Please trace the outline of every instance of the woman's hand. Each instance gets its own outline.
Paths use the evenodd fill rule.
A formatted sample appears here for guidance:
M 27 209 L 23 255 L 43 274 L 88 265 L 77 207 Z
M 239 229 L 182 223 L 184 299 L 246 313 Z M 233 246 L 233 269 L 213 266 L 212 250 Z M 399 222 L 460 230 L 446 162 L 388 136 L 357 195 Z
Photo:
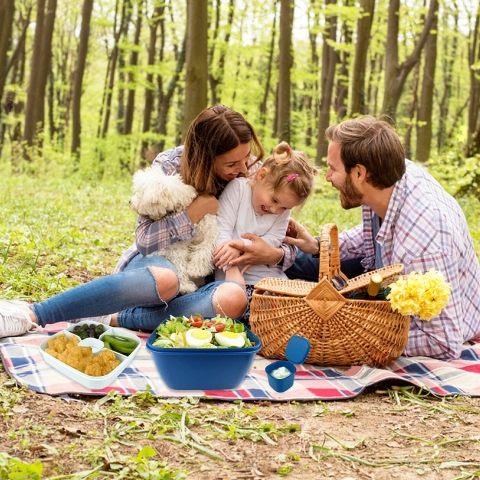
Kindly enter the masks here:
M 259 264 L 274 265 L 278 263 L 282 258 L 284 253 L 282 248 L 277 248 L 273 247 L 267 243 L 261 238 L 248 232 L 241 237 L 251 241 L 251 244 L 247 245 L 241 240 L 230 241 L 229 245 L 243 253 L 240 257 L 230 262 L 230 265 L 236 266 L 241 265 L 243 266 L 242 273 L 244 273 L 250 266 Z
M 205 215 L 208 214 L 216 215 L 218 211 L 218 201 L 213 195 L 209 195 L 203 194 L 194 199 L 192 203 L 186 208 L 186 212 L 190 219 L 193 225 L 202 220 Z
M 290 218 L 284 243 L 297 246 L 302 252 L 309 254 L 317 254 L 319 249 L 319 245 L 317 239 L 310 234 L 303 225 L 294 220 L 295 219 Z

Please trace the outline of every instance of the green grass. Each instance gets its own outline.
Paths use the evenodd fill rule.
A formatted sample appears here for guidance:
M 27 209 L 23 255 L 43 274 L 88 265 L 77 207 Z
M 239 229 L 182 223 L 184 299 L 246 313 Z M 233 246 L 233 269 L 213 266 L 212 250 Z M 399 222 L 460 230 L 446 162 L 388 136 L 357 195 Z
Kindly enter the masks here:
M 115 179 L 94 183 L 78 176 L 62 179 L 55 175 L 41 175 L 33 176 L 20 175 L 16 176 L 4 176 L 0 182 L 0 281 L 1 297 L 40 300 L 95 277 L 111 273 L 120 255 L 133 242 L 136 216 L 130 209 L 128 204 L 131 193 L 131 180 L 129 176 L 122 180 Z M 315 193 L 296 217 L 313 233 L 317 234 L 324 223 L 335 222 L 340 230 L 351 227 L 361 221 L 360 209 L 345 211 L 340 206 L 337 192 L 320 178 Z M 460 203 L 466 215 L 475 244 L 476 251 L 480 253 L 480 221 L 476 212 L 480 211 L 479 200 L 461 199 Z

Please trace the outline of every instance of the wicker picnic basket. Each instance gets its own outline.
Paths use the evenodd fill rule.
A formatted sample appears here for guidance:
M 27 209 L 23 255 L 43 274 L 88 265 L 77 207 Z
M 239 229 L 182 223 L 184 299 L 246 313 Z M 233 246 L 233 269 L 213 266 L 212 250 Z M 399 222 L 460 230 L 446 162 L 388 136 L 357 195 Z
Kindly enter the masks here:
M 349 298 L 343 295 L 367 289 L 372 273 L 379 273 L 384 279 L 383 287 L 396 279 L 403 269 L 403 265 L 397 264 L 367 273 L 349 280 L 341 273 L 338 240 L 338 230 L 336 224 L 328 224 L 323 227 L 320 242 L 319 283 L 273 278 L 266 278 L 256 284 L 252 298 L 250 320 L 251 330 L 261 339 L 263 347 L 261 353 L 267 358 L 285 359 L 285 349 L 291 336 L 297 334 L 310 340 L 311 348 L 306 363 L 322 365 L 356 365 L 385 366 L 401 355 L 407 343 L 410 319 L 392 311 L 390 302 L 382 300 L 363 300 Z M 331 280 L 340 278 L 346 285 L 339 291 L 333 286 Z

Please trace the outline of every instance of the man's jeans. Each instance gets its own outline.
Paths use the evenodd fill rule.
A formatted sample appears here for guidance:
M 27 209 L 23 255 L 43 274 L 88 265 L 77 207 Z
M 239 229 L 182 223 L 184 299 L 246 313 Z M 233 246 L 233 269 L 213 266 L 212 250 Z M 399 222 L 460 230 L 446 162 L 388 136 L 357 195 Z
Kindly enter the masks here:
M 296 259 L 293 265 L 285 272 L 290 279 L 300 279 L 313 282 L 318 282 L 319 272 L 319 258 L 314 258 L 309 254 L 307 254 L 299 250 L 297 253 Z M 365 273 L 363 267 L 360 262 L 364 258 L 355 258 L 341 262 L 340 270 L 349 278 L 352 278 Z

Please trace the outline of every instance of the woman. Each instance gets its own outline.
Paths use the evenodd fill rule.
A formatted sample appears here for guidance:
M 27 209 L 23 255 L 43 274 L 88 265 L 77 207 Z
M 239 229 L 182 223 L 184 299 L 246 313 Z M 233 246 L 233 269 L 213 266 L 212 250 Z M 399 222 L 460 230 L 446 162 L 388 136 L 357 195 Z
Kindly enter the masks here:
M 218 196 L 229 181 L 243 174 L 264 156 L 264 150 L 252 126 L 238 113 L 222 105 L 218 105 L 202 111 L 192 123 L 187 133 L 184 146 L 178 147 L 158 155 L 154 162 L 162 167 L 166 173 L 181 173 L 184 182 L 193 186 L 199 195 L 184 212 L 175 213 L 157 221 L 140 216 L 137 223 L 135 244 L 125 252 L 116 267 L 116 273 L 79 286 L 44 301 L 30 305 L 14 302 L 0 301 L 0 337 L 20 335 L 37 327 L 58 322 L 90 317 L 105 324 L 137 330 L 154 330 L 163 319 L 171 316 L 189 315 L 198 312 L 205 316 L 224 315 L 239 319 L 248 304 L 244 289 L 235 282 L 224 281 L 209 283 L 192 294 L 178 296 L 179 284 L 176 272 L 172 264 L 160 256 L 145 256 L 171 243 L 192 238 L 195 233 L 195 224 L 208 213 L 216 215 L 218 207 Z M 270 249 L 258 257 L 258 263 L 277 263 L 283 256 L 285 268 L 293 262 L 294 248 L 285 245 L 277 249 Z

